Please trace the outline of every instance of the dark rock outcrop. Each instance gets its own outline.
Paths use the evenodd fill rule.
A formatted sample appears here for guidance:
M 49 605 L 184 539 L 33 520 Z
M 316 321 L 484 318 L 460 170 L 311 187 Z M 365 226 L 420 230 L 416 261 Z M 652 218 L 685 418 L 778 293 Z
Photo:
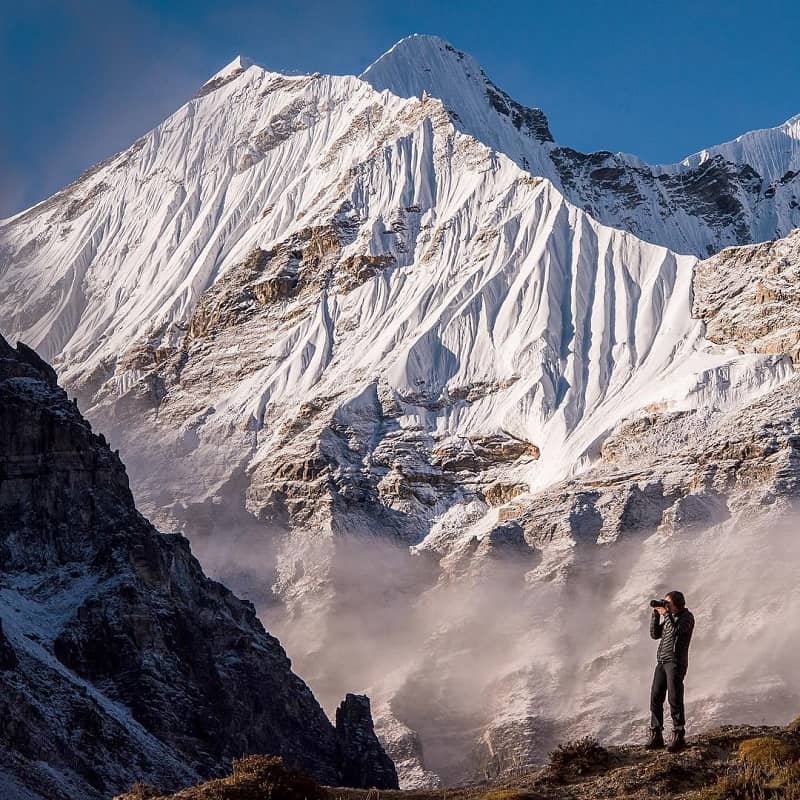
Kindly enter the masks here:
M 21 666 L 16 673 L 0 673 L 0 779 L 20 784 L 34 797 L 104 798 L 140 779 L 166 789 L 225 772 L 233 759 L 250 753 L 275 754 L 324 783 L 363 785 L 395 770 L 373 734 L 368 702 L 344 736 L 333 727 L 306 684 L 291 671 L 291 663 L 277 639 L 265 632 L 252 605 L 206 577 L 183 536 L 161 534 L 136 510 L 124 466 L 58 386 L 54 371 L 24 344 L 14 350 L 0 336 L 0 576 L 4 607 L 12 613 L 17 647 L 13 649 L 0 628 L 0 670 Z
M 14 649 L 5 634 L 3 630 L 2 620 L 0 618 L 0 670 L 8 670 L 15 669 L 19 663 Z
M 367 696 L 348 693 L 336 712 L 336 733 L 342 759 L 344 784 L 348 785 L 384 789 L 398 789 L 398 777 L 392 760 L 387 756 L 375 734 L 370 709 L 370 702 Z

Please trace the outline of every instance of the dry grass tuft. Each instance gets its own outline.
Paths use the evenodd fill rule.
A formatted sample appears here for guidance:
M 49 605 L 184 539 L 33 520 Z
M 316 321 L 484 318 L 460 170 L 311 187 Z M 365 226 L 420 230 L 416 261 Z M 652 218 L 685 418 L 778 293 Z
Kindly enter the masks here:
M 157 788 L 138 782 L 127 792 L 125 796 L 126 800 L 153 800 L 159 797 L 161 793 Z
M 209 781 L 167 796 L 176 800 L 326 800 L 329 796 L 315 781 L 299 771 L 284 766 L 281 757 L 253 755 L 233 760 L 233 773 L 227 777 Z M 160 800 L 162 796 L 154 790 L 142 784 L 138 784 L 124 796 L 124 800 Z
M 560 780 L 564 780 L 604 768 L 609 764 L 610 756 L 609 752 L 598 743 L 596 739 L 590 736 L 571 741 L 559 746 L 549 754 L 549 770 L 554 777 Z
M 771 736 L 746 739 L 740 743 L 737 756 L 738 766 L 722 777 L 713 785 L 702 790 L 693 796 L 694 800 L 800 800 L 800 751 L 796 745 Z
M 768 772 L 773 771 L 796 760 L 799 754 L 796 746 L 775 737 L 768 736 L 749 739 L 741 742 L 738 749 L 738 759 L 744 766 Z

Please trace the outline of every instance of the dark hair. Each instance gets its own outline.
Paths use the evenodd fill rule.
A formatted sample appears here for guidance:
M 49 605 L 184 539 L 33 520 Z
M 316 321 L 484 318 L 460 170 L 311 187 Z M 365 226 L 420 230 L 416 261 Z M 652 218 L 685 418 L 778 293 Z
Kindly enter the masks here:
M 670 598 L 678 607 L 682 609 L 686 606 L 686 602 L 685 597 L 683 593 L 677 590 L 669 591 L 666 596 Z

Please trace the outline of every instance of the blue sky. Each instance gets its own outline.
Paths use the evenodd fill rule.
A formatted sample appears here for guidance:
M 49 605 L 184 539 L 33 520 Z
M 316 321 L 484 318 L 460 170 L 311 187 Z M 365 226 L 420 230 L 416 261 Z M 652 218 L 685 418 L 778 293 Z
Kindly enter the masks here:
M 310 72 L 358 73 L 400 38 L 413 32 L 438 34 L 473 55 L 495 82 L 520 102 L 544 108 L 558 142 L 582 150 L 605 149 L 632 152 L 651 162 L 668 162 L 751 129 L 776 125 L 800 111 L 800 2 L 780 0 L 753 2 L 569 2 L 496 0 L 476 2 L 334 0 L 327 2 L 158 2 L 154 0 L 25 0 L 0 0 L 0 217 L 19 210 L 51 194 L 91 164 L 123 148 L 178 107 L 202 82 L 240 52 L 271 69 Z

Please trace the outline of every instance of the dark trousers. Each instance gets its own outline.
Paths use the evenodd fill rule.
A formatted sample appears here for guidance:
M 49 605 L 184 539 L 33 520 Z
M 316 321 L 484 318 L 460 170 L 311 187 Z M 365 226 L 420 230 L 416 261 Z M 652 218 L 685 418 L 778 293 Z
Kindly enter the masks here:
M 650 707 L 651 711 L 651 728 L 663 729 L 664 699 L 668 697 L 673 726 L 676 729 L 682 730 L 685 725 L 684 696 L 684 678 L 687 668 L 674 662 L 663 662 L 656 665 L 652 683 Z

